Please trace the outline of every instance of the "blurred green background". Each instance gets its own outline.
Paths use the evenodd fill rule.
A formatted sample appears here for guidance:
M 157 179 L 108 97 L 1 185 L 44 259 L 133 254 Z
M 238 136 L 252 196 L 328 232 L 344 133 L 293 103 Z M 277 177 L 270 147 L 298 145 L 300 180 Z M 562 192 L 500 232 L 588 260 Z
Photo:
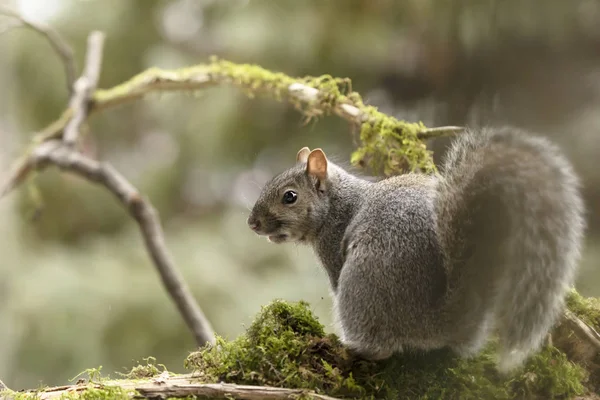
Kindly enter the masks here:
M 454 125 L 514 124 L 550 136 L 564 148 L 584 180 L 589 223 L 588 240 L 577 288 L 585 295 L 600 295 L 600 246 L 597 239 L 600 221 L 600 57 L 600 0 L 499 1 L 365 0 L 171 0 L 6 0 L 1 3 L 17 8 L 27 17 L 53 25 L 75 48 L 78 65 L 82 65 L 88 32 L 98 28 L 107 34 L 100 87 L 108 88 L 151 66 L 173 68 L 205 62 L 212 53 L 235 62 L 249 62 L 297 76 L 325 74 L 352 78 L 354 89 L 383 111 L 411 121 L 423 121 L 427 126 Z M 275 246 L 252 234 L 244 222 L 264 180 L 292 163 L 299 147 L 322 147 L 337 160 L 346 162 L 353 147 L 351 131 L 345 122 L 332 117 L 305 125 L 302 116 L 288 106 L 266 99 L 249 100 L 236 89 L 224 87 L 205 90 L 201 96 L 178 93 L 156 95 L 92 117 L 92 134 L 86 141 L 87 153 L 112 163 L 150 198 L 161 213 L 169 246 L 188 283 L 219 334 L 233 339 L 265 304 L 274 298 L 309 301 L 324 323 L 330 326 L 327 280 L 309 249 L 292 245 Z M 0 201 L 0 377 L 12 388 L 19 389 L 44 384 L 61 384 L 85 369 L 102 365 L 105 372 L 123 371 L 145 356 L 154 356 L 174 371 L 183 371 L 183 359 L 195 345 L 146 255 L 136 227 L 110 195 L 75 177 L 48 171 L 37 180 L 44 200 L 41 216 L 31 219 L 35 205 L 25 188 Z M 0 16 L 0 162 L 4 172 L 23 149 L 30 135 L 56 118 L 68 101 L 62 64 L 42 37 L 24 28 L 8 29 L 15 21 Z M 429 143 L 438 160 L 449 141 L 442 138 Z

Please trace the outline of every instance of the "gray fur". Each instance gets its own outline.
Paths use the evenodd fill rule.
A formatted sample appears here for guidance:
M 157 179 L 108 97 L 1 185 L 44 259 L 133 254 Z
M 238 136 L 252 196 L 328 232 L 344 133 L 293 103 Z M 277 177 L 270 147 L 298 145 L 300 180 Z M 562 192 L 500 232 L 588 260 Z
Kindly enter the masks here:
M 306 164 L 298 163 L 266 184 L 249 217 L 249 223 L 260 222 L 259 234 L 271 236 L 274 242 L 300 241 L 312 245 L 329 276 L 336 324 L 343 342 L 357 353 L 372 359 L 384 359 L 406 347 L 427 350 L 449 346 L 465 357 L 476 354 L 485 343 L 494 326 L 498 329 L 502 346 L 499 369 L 508 371 L 518 366 L 540 346 L 544 337 L 555 323 L 563 306 L 566 292 L 573 284 L 584 234 L 584 206 L 579 193 L 579 181 L 570 164 L 554 144 L 511 128 L 465 132 L 455 140 L 439 175 L 408 174 L 374 182 L 357 178 L 329 161 L 326 180 L 322 183 L 306 173 Z M 293 204 L 282 204 L 281 197 L 290 187 L 298 192 L 298 201 Z

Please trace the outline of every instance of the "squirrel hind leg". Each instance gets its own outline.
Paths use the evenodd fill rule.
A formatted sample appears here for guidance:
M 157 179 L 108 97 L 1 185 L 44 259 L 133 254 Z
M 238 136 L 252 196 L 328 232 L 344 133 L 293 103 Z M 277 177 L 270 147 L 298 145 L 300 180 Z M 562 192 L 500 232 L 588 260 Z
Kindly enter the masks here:
M 389 358 L 396 352 L 400 352 L 402 349 L 384 349 L 380 347 L 366 347 L 360 344 L 347 341 L 341 341 L 347 347 L 349 352 L 354 356 L 367 360 L 372 361 L 381 361 Z
M 372 341 L 366 342 L 363 340 L 359 340 L 351 339 L 352 334 L 343 328 L 343 324 L 337 311 L 337 303 L 334 297 L 334 322 L 335 330 L 338 334 L 341 342 L 348 349 L 349 353 L 353 356 L 372 361 L 381 361 L 389 358 L 396 352 L 402 352 L 402 347 L 397 345 L 392 348 L 387 348 L 377 344 Z M 364 338 L 363 334 L 358 337 Z

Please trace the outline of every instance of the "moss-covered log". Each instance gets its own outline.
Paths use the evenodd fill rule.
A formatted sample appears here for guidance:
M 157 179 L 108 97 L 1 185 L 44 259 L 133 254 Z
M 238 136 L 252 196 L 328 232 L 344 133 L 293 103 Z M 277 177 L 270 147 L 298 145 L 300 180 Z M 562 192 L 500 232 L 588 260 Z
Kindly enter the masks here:
M 445 349 L 425 354 L 404 353 L 382 362 L 372 362 L 352 357 L 334 334 L 328 334 L 305 302 L 291 303 L 277 300 L 263 308 L 245 334 L 232 341 L 219 340 L 216 347 L 201 349 L 190 354 L 184 362 L 191 374 L 175 376 L 162 369 L 150 359 L 119 380 L 101 379 L 97 373 L 89 372 L 90 380 L 77 385 L 26 392 L 4 391 L 5 398 L 23 399 L 36 398 L 41 400 L 53 398 L 84 399 L 121 399 L 137 397 L 162 398 L 184 397 L 258 399 L 308 398 L 415 399 L 600 399 L 600 356 L 588 339 L 580 337 L 582 333 L 565 319 L 553 331 L 551 340 L 521 368 L 508 376 L 499 375 L 495 367 L 495 343 L 491 342 L 480 355 L 471 359 L 460 359 Z M 599 299 L 584 299 L 573 291 L 568 298 L 569 312 L 585 322 L 590 329 L 597 331 L 600 320 Z

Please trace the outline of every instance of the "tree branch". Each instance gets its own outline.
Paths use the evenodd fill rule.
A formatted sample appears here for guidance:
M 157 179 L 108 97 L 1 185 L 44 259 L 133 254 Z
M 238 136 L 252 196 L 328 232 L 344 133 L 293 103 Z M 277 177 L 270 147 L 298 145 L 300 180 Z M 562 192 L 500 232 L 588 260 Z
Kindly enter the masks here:
M 78 175 L 89 181 L 101 184 L 118 198 L 138 224 L 147 249 L 165 287 L 194 336 L 198 346 L 216 343 L 211 325 L 194 299 L 184 280 L 178 272 L 166 247 L 162 228 L 156 211 L 148 200 L 144 199 L 133 185 L 108 164 L 102 164 L 79 153 L 74 147 L 81 126 L 87 118 L 92 96 L 99 78 L 104 40 L 104 34 L 100 32 L 92 32 L 88 38 L 88 46 L 84 71 L 74 86 L 74 92 L 69 102 L 69 112 L 65 112 L 58 123 L 51 124 L 65 130 L 61 138 L 46 141 L 35 138 L 29 151 L 14 166 L 6 183 L 0 190 L 0 196 L 4 195 L 26 179 L 33 170 L 41 170 L 51 165 Z
M 209 86 L 226 83 L 242 87 L 257 86 L 253 76 L 266 78 L 262 86 L 267 87 L 266 93 L 277 98 L 281 96 L 281 91 L 285 92 L 292 103 L 298 102 L 320 108 L 319 102 L 329 94 L 303 83 L 297 78 L 286 77 L 287 79 L 254 65 L 237 65 L 230 63 L 226 63 L 227 68 L 219 68 L 219 62 L 177 70 L 161 70 L 157 68 L 150 69 L 111 89 L 98 91 L 95 96 L 94 111 L 99 111 L 139 99 L 147 94 L 156 91 L 185 91 L 202 89 Z M 354 124 L 361 124 L 371 118 L 360 105 L 354 104 L 350 99 L 339 99 L 334 102 L 332 113 Z M 427 139 L 439 136 L 449 136 L 464 131 L 463 127 L 449 126 L 448 127 L 426 128 L 418 133 L 419 138 Z M 273 74 L 283 84 L 279 88 L 275 85 L 269 85 L 269 74 Z M 323 109 L 311 111 L 323 114 Z M 244 69 L 248 76 L 243 80 Z
M 140 386 L 135 389 L 143 396 L 150 399 L 159 398 L 183 398 L 191 396 L 210 399 L 231 399 L 231 398 L 243 400 L 287 400 L 301 396 L 305 398 L 319 400 L 337 400 L 329 396 L 318 394 L 312 391 L 299 389 L 290 389 L 274 387 L 242 385 L 219 383 L 217 384 L 187 384 L 171 385 L 167 384 L 162 386 L 156 385 L 146 387 Z
M 137 100 L 150 93 L 157 91 L 186 91 L 202 89 L 210 86 L 227 83 L 242 87 L 257 86 L 252 76 L 262 76 L 266 78 L 262 85 L 268 87 L 267 94 L 277 98 L 281 96 L 281 91 L 288 95 L 291 102 L 319 107 L 319 102 L 328 94 L 316 88 L 300 82 L 298 78 L 286 78 L 277 77 L 282 83 L 289 79 L 289 84 L 280 87 L 269 85 L 268 76 L 273 73 L 256 66 L 227 64 L 228 68 L 218 68 L 220 63 L 214 62 L 210 64 L 177 70 L 163 70 L 156 68 L 150 69 L 111 89 L 101 90 L 96 93 L 93 107 L 93 111 L 98 111 L 113 107 Z M 332 113 L 354 124 L 361 124 L 369 119 L 369 115 L 359 106 L 346 99 L 334 102 Z M 426 128 L 418 133 L 419 138 L 427 139 L 439 136 L 448 136 L 464 131 L 463 127 L 447 126 L 449 127 Z M 241 79 L 245 69 L 248 74 L 247 79 Z M 311 110 L 322 114 L 325 110 Z
M 278 100 L 285 99 L 310 118 L 322 115 L 334 114 L 361 128 L 367 127 L 368 135 L 363 141 L 364 148 L 360 149 L 364 156 L 378 155 L 388 158 L 391 166 L 397 166 L 402 162 L 397 159 L 410 154 L 409 166 L 419 166 L 429 170 L 434 169 L 432 157 L 422 144 L 423 140 L 439 136 L 447 136 L 460 132 L 462 128 L 453 126 L 447 127 L 427 128 L 420 123 L 409 123 L 381 113 L 375 107 L 364 104 L 359 94 L 355 92 L 343 93 L 338 84 L 343 80 L 326 76 L 315 78 L 294 78 L 281 73 L 272 72 L 256 65 L 237 64 L 222 60 L 214 60 L 209 63 L 173 70 L 164 70 L 157 68 L 151 68 L 110 89 L 96 91 L 88 108 L 88 115 L 141 99 L 146 95 L 154 92 L 175 91 L 197 91 L 212 86 L 223 84 L 229 84 L 241 88 L 250 98 L 258 94 L 265 94 Z M 63 137 L 69 114 L 73 112 L 69 107 L 60 117 L 45 128 L 33 138 L 34 143 Z M 381 147 L 386 147 L 387 151 L 383 155 Z M 4 185 L 11 189 L 16 185 Z
M 287 400 L 297 398 L 320 400 L 339 400 L 333 397 L 317 393 L 312 390 L 248 385 L 241 385 L 221 383 L 197 383 L 198 379 L 189 374 L 181 375 L 171 375 L 167 372 L 154 377 L 137 380 L 113 380 L 94 383 L 53 387 L 34 392 L 25 392 L 31 394 L 35 394 L 35 398 L 42 400 L 51 400 L 84 392 L 89 389 L 100 390 L 118 387 L 126 391 L 130 398 L 146 398 L 151 399 L 164 398 L 183 398 L 192 397 L 212 399 L 268 400 Z M 12 398 L 11 393 L 8 393 L 5 399 Z
M 54 140 L 42 143 L 32 152 L 28 162 L 27 171 L 36 170 L 42 170 L 49 166 L 55 166 L 62 170 L 75 174 L 91 182 L 102 185 L 117 198 L 137 222 L 147 249 L 165 287 L 178 308 L 188 326 L 192 331 L 199 346 L 203 346 L 207 343 L 214 344 L 215 338 L 210 324 L 202 311 L 195 301 L 188 287 L 176 268 L 165 244 L 163 231 L 157 213 L 148 200 L 144 198 L 132 184 L 109 164 L 95 161 L 72 149 L 60 141 Z
M 464 127 L 452 126 L 443 126 L 445 127 L 428 128 L 418 133 L 418 137 L 422 140 L 432 139 L 438 137 L 447 137 L 462 133 L 465 129 Z
M 579 318 L 572 312 L 566 309 L 564 316 L 564 318 L 562 322 L 568 325 L 570 329 L 579 334 L 582 340 L 586 341 L 590 346 L 594 348 L 597 354 L 600 354 L 600 334 L 592 327 L 587 324 Z
M 17 12 L 5 6 L 0 6 L 0 14 L 14 18 L 20 21 L 25 26 L 37 32 L 46 38 L 56 52 L 61 58 L 64 65 L 67 86 L 69 94 L 72 95 L 76 74 L 76 66 L 71 47 L 64 41 L 59 33 L 51 27 L 41 23 L 32 21 L 24 17 Z
M 104 40 L 104 33 L 97 31 L 93 31 L 88 37 L 88 42 L 86 58 L 84 70 L 81 76 L 74 84 L 74 92 L 69 103 L 69 107 L 74 114 L 65 127 L 63 139 L 67 145 L 73 146 L 77 140 L 81 126 L 87 118 L 88 111 L 92 96 L 96 88 L 100 73 Z

